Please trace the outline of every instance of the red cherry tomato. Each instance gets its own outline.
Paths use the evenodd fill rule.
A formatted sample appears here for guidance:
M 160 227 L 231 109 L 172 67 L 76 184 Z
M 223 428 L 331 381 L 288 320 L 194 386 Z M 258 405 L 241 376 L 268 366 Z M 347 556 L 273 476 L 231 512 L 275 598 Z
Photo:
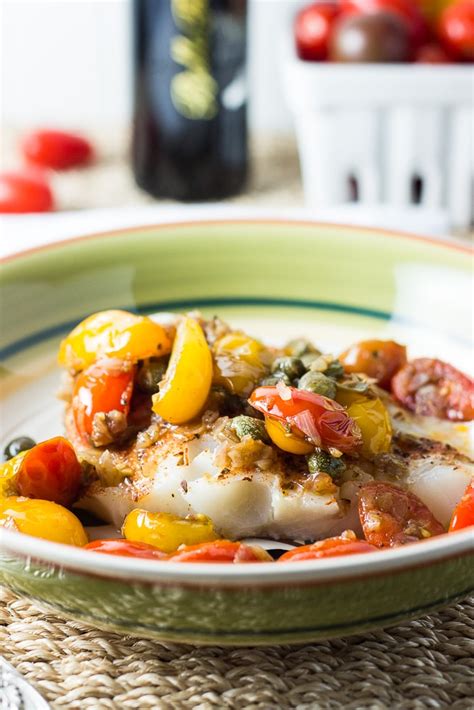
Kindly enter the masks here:
M 407 361 L 405 346 L 400 345 L 394 341 L 386 340 L 366 340 L 353 345 L 342 354 L 339 359 L 343 365 L 346 372 L 351 373 L 364 373 L 370 377 L 375 379 L 380 386 L 386 389 L 390 389 L 390 383 L 393 376 Z
M 470 526 L 474 526 L 474 479 L 467 487 L 465 492 L 462 498 L 456 507 L 453 514 L 449 528 L 449 532 L 452 532 L 463 529 Z
M 307 391 L 285 386 L 281 387 L 264 386 L 255 389 L 249 400 L 250 405 L 267 416 L 279 421 L 302 434 L 314 444 L 326 448 L 333 447 L 345 453 L 354 452 L 362 443 L 362 436 L 358 426 L 341 405 L 326 397 Z
M 40 443 L 35 446 L 26 453 L 21 461 L 16 481 L 19 494 L 26 497 L 51 501 L 67 507 L 74 502 L 78 494 L 81 481 L 81 466 L 71 445 L 64 437 L 56 437 Z
M 420 499 L 412 493 L 401 489 L 389 483 L 373 481 L 363 486 L 359 493 L 359 515 L 366 540 L 377 547 L 386 547 L 395 546 L 438 535 L 445 532 L 444 528 Z
M 438 35 L 441 42 L 450 56 L 459 61 L 474 62 L 474 4 L 473 0 L 461 0 L 445 8 L 440 17 L 438 25 Z
M 92 365 L 77 376 L 74 385 L 72 402 L 75 424 L 80 434 L 87 439 L 93 432 L 94 416 L 99 413 L 120 412 L 127 418 L 129 412 L 132 393 L 135 368 L 127 362 L 114 359 L 104 359 Z
M 0 213 L 22 213 L 45 212 L 53 210 L 54 206 L 54 202 L 52 192 L 44 177 L 40 173 L 28 172 L 10 172 L 0 173 Z
M 429 64 L 443 64 L 450 63 L 451 60 L 447 53 L 441 45 L 435 42 L 431 42 L 420 46 L 415 55 L 415 62 Z
M 312 61 L 321 61 L 327 59 L 328 53 L 328 43 L 333 21 L 339 15 L 339 6 L 334 2 L 318 2 L 304 8 L 297 14 L 294 27 L 297 53 L 301 59 Z
M 277 562 L 284 562 L 289 561 L 293 562 L 339 556 L 370 552 L 376 551 L 378 549 L 364 540 L 353 539 L 341 537 L 333 537 L 294 549 L 290 550 L 282 555 Z
M 469 377 L 450 365 L 437 359 L 419 358 L 408 363 L 392 378 L 392 391 L 394 395 L 403 406 L 419 415 L 433 416 L 454 421 L 469 421 L 474 419 L 474 381 Z
M 84 549 L 100 553 L 112 555 L 159 560 L 164 560 L 168 559 L 168 555 L 158 550 L 157 548 L 145 543 L 129 541 L 122 539 L 104 539 L 94 541 L 85 545 Z
M 341 0 L 341 8 L 343 13 L 371 13 L 383 10 L 392 12 L 400 16 L 407 22 L 410 32 L 413 48 L 417 47 L 426 40 L 428 33 L 428 29 L 427 24 L 420 9 L 414 1 L 410 0 Z
M 26 159 L 31 163 L 56 170 L 63 170 L 83 165 L 91 161 L 93 154 L 93 149 L 89 141 L 78 135 L 66 132 L 53 130 L 39 130 L 30 134 L 25 138 L 22 148 Z
M 218 540 L 210 542 L 187 546 L 181 546 L 178 551 L 171 555 L 170 560 L 178 562 L 201 562 L 224 563 L 249 563 L 266 561 L 270 561 L 273 559 L 261 548 L 250 546 L 240 542 L 233 542 L 225 540 Z

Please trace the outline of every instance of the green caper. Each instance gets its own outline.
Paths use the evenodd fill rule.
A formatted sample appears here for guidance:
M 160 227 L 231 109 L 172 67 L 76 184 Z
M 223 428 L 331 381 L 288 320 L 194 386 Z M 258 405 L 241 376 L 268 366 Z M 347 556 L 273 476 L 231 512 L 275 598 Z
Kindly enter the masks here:
M 322 395 L 331 399 L 334 399 L 336 395 L 336 386 L 335 381 L 322 373 L 309 371 L 298 381 L 298 389 L 306 390 L 318 394 Z
M 343 472 L 346 467 L 342 457 L 338 458 L 332 456 L 328 453 L 323 451 L 320 449 L 316 449 L 315 451 L 306 457 L 309 472 L 312 474 L 323 472 L 328 474 L 334 477 Z
M 281 372 L 288 376 L 292 380 L 302 376 L 305 372 L 305 368 L 302 362 L 299 358 L 287 356 L 289 357 L 280 357 L 275 360 L 272 365 L 272 373 Z
M 308 353 L 301 356 L 301 360 L 306 370 L 309 370 L 313 362 L 320 357 L 320 353 L 313 352 L 309 353 Z
M 240 415 L 232 419 L 230 426 L 240 440 L 247 436 L 255 440 L 268 441 L 268 436 L 266 431 L 264 421 L 245 415 Z
M 167 369 L 168 362 L 168 358 L 163 357 L 163 358 L 150 359 L 143 362 L 138 371 L 136 381 L 139 389 L 148 394 L 153 394 L 159 391 L 159 384 L 164 377 Z
M 341 363 L 337 360 L 332 360 L 328 365 L 324 373 L 328 377 L 335 379 L 341 378 L 344 374 L 344 369 Z
M 267 377 L 262 380 L 260 384 L 263 386 L 276 386 L 280 382 L 286 385 L 291 386 L 291 380 L 286 374 L 281 371 L 277 371 L 271 376 Z
M 313 346 L 311 342 L 304 338 L 298 338 L 290 341 L 287 345 L 285 349 L 292 356 L 297 358 L 301 358 L 306 355 L 312 354 L 313 355 L 319 355 L 321 354 L 319 350 Z

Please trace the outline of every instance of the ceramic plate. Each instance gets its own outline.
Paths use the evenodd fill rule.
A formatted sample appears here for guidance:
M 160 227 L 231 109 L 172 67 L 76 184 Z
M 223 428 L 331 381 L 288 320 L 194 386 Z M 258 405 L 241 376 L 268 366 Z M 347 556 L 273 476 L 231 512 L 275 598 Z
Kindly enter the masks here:
M 2 313 L 2 444 L 21 433 L 39 440 L 62 432 L 61 407 L 54 397 L 60 380 L 54 357 L 61 337 L 86 315 L 105 308 L 123 308 L 145 313 L 199 309 L 207 316 L 215 313 L 276 345 L 294 336 L 306 335 L 331 352 L 367 336 L 392 337 L 409 344 L 411 355 L 435 355 L 470 370 L 471 283 L 469 249 L 455 243 L 440 243 L 400 234 L 309 223 L 254 221 L 234 221 L 142 227 L 76 239 L 11 257 L 3 265 L 0 298 Z M 0 534 L 0 582 L 64 615 L 127 633 L 175 641 L 242 645 L 307 641 L 343 635 L 390 624 L 425 613 L 466 596 L 473 589 L 474 557 L 473 533 L 467 531 L 380 553 L 287 565 L 183 565 L 98 555 L 3 530 Z

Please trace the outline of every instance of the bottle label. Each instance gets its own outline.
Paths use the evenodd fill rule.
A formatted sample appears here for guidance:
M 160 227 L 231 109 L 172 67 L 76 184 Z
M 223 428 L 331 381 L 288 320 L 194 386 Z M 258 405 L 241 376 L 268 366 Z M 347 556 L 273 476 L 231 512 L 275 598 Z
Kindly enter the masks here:
M 182 66 L 183 70 L 174 75 L 171 81 L 171 99 L 176 110 L 186 118 L 194 120 L 211 120 L 218 112 L 218 85 L 211 74 L 210 61 L 210 31 L 209 0 L 171 0 L 171 7 L 176 27 L 183 33 L 174 36 L 171 40 L 170 52 L 172 60 Z

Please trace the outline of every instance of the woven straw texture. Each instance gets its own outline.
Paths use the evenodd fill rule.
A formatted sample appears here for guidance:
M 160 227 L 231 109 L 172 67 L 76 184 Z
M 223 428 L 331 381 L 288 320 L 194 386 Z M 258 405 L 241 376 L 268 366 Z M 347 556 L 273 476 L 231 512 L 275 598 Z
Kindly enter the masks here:
M 103 632 L 76 622 L 62 620 L 0 588 L 0 648 L 3 654 L 55 708 L 134 709 L 150 708 L 177 709 L 237 708 L 262 709 L 298 708 L 362 710 L 444 708 L 467 710 L 474 708 L 474 598 L 424 618 L 383 631 L 310 645 L 251 649 L 199 648 L 166 644 Z

